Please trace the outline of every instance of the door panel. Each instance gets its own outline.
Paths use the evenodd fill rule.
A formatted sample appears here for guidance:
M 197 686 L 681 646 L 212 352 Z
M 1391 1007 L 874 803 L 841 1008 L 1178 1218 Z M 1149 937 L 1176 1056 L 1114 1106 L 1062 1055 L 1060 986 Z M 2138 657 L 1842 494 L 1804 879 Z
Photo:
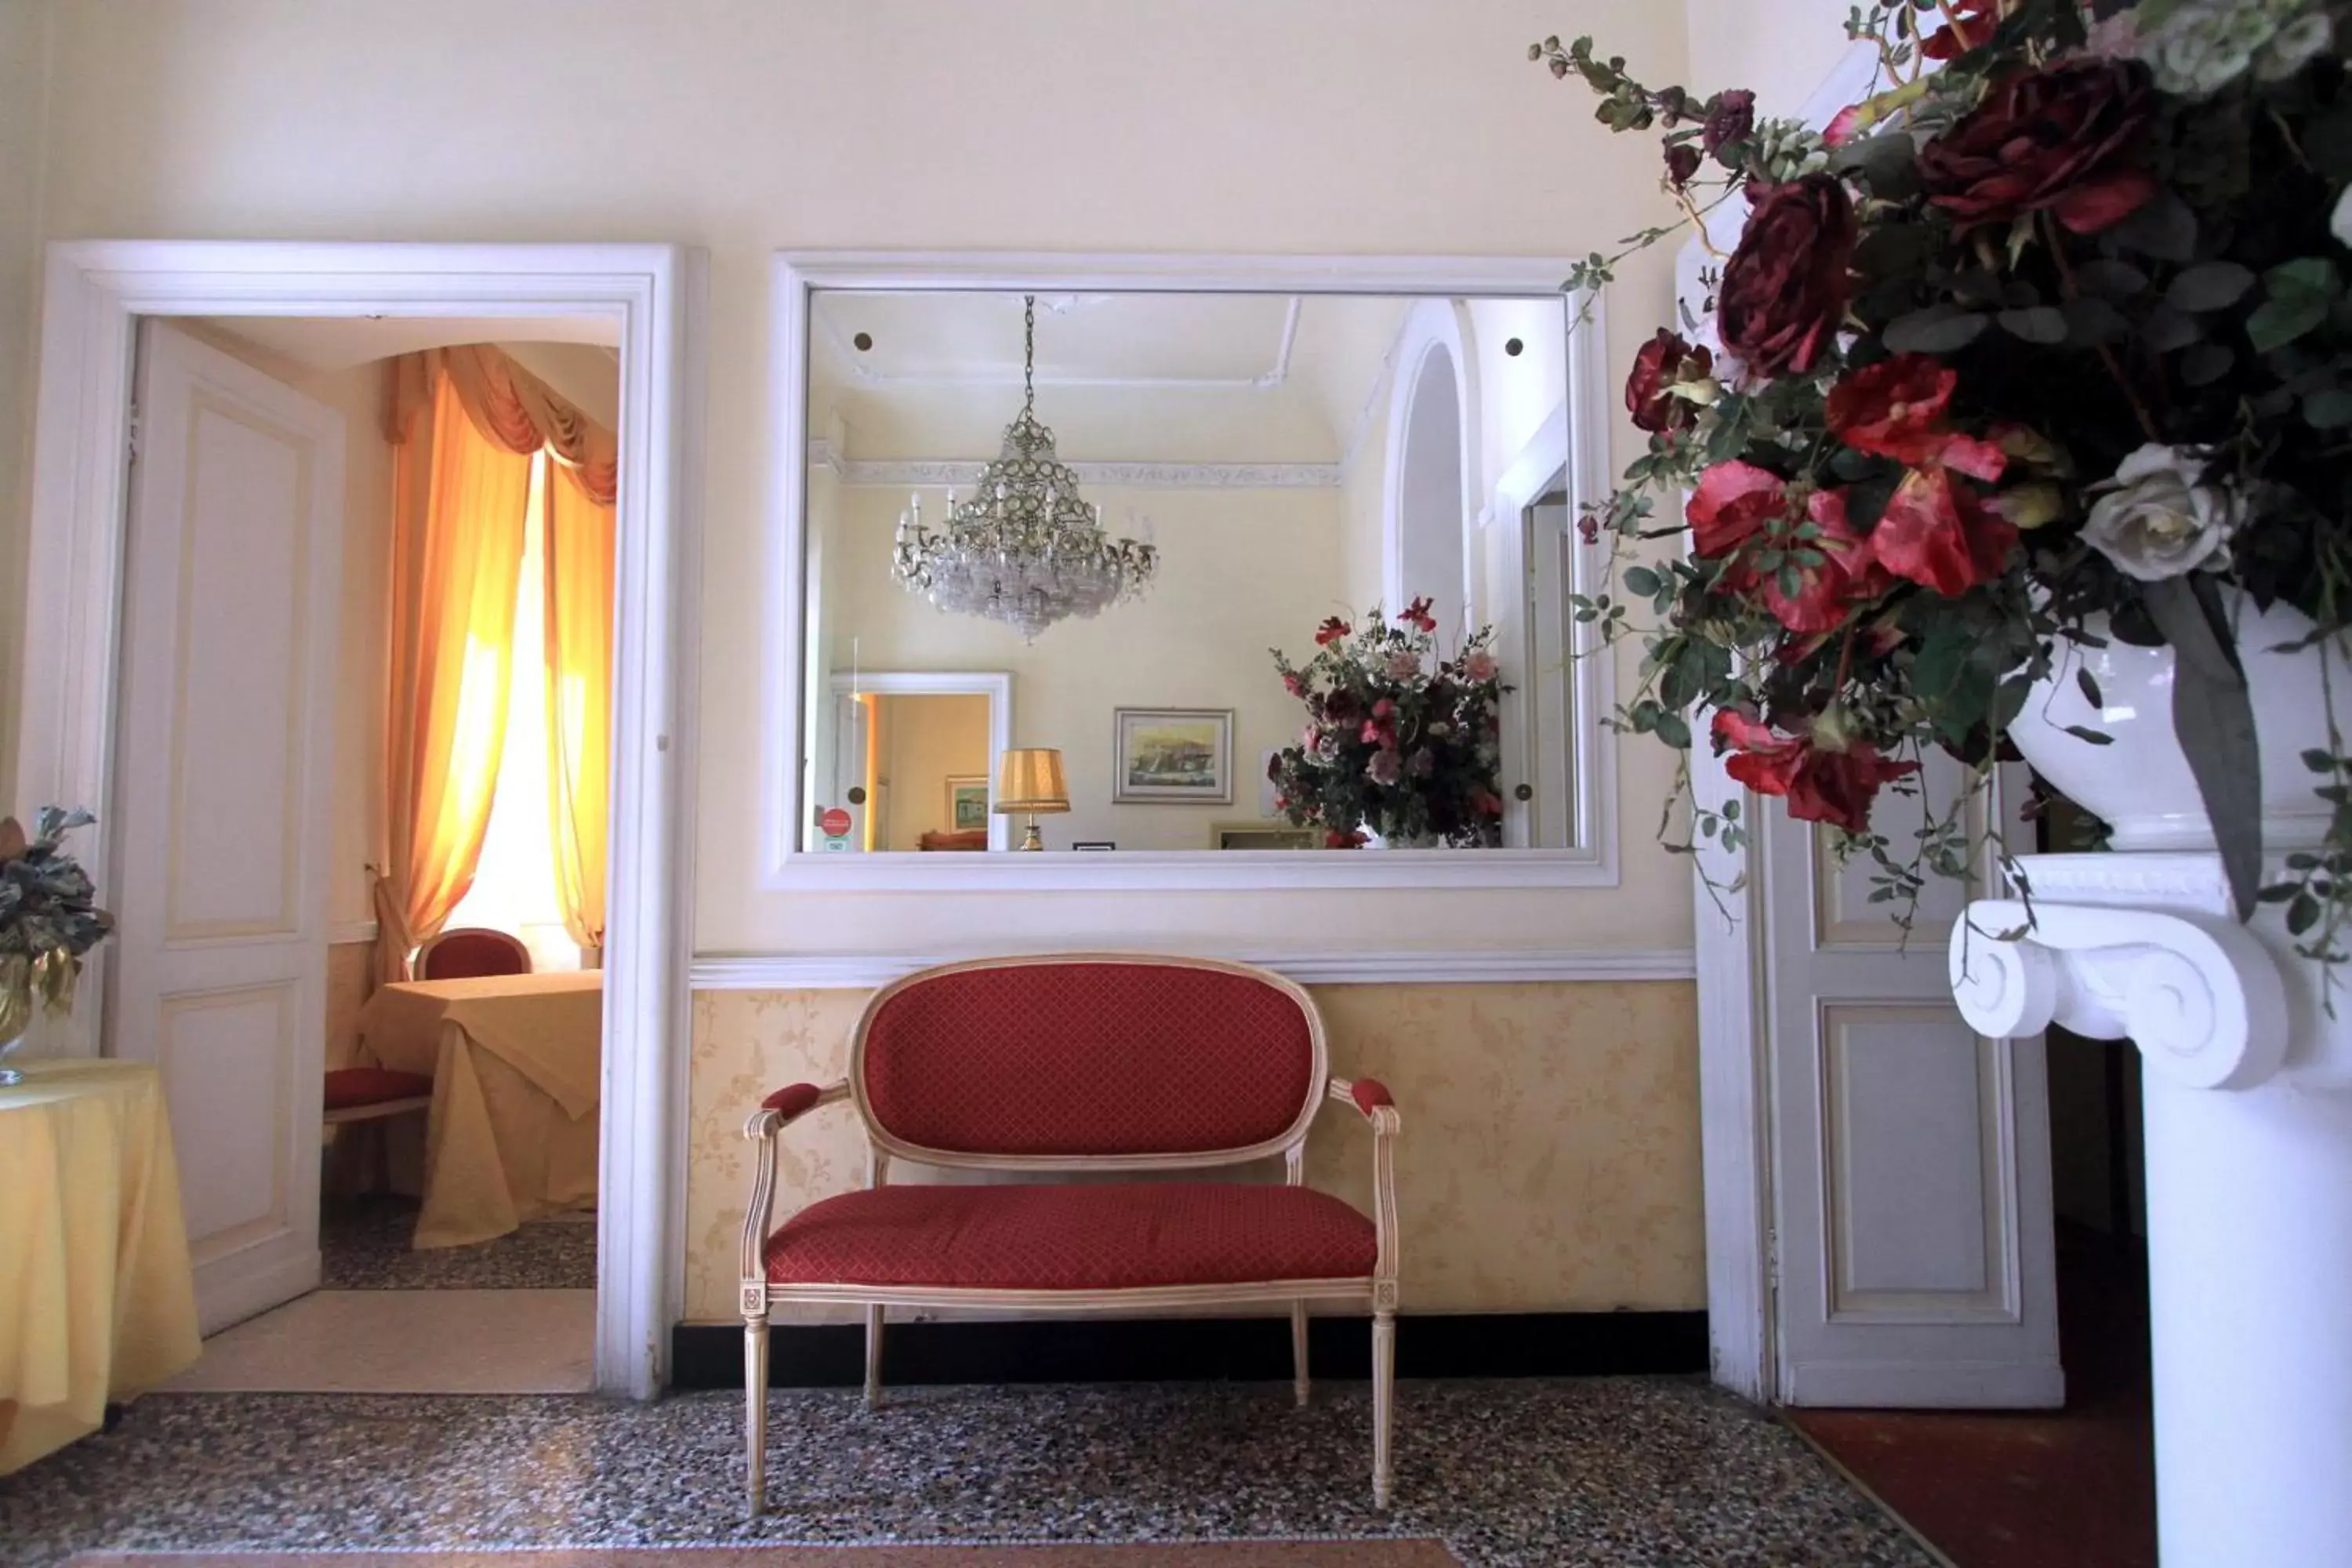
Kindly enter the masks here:
M 108 1054 L 157 1063 L 179 1154 L 202 1327 L 207 1333 L 316 1287 L 320 1092 L 325 1026 L 326 863 L 343 458 L 341 416 L 161 322 L 142 329 L 138 385 L 141 445 L 132 472 L 113 832 L 120 936 L 109 974 Z
M 1962 1023 L 1946 988 L 1945 940 L 1970 889 L 1946 882 L 1928 886 L 1906 944 L 1886 901 L 1874 902 L 1868 859 L 1838 864 L 1830 831 L 1793 820 L 1778 801 L 1762 803 L 1756 849 L 1764 874 L 1780 1394 L 1786 1404 L 2005 1407 L 2054 1405 L 2063 1400 L 2057 1347 L 2043 1042 L 1982 1040 Z M 1882 795 L 1874 826 L 1898 846 L 1910 843 L 1931 802 L 1941 810 L 1964 775 L 1940 756 L 1925 772 L 1922 795 Z

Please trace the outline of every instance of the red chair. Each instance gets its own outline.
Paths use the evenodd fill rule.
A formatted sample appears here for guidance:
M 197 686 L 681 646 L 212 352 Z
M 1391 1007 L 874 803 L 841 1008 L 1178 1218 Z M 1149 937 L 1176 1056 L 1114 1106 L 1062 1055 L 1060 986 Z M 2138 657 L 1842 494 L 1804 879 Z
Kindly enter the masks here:
M 429 1076 L 373 1067 L 356 1067 L 329 1070 L 325 1075 L 323 1121 L 329 1127 L 364 1122 L 379 1123 L 389 1118 L 425 1110 L 431 1104 L 433 1080 Z M 379 1125 L 373 1128 L 375 1175 L 380 1190 L 391 1190 L 388 1129 Z
M 488 928 L 461 928 L 446 931 L 426 942 L 419 951 L 415 967 L 418 978 L 430 981 L 532 973 L 530 952 L 521 941 L 509 933 Z

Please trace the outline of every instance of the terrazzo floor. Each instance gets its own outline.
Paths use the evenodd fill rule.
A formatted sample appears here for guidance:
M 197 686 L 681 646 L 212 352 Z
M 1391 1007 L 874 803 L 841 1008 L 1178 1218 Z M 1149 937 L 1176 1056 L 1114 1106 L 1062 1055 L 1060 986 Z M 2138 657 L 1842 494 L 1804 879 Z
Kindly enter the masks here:
M 415 1198 L 372 1194 L 329 1204 L 320 1214 L 321 1289 L 351 1290 L 478 1289 L 594 1289 L 596 1219 L 593 1212 L 531 1222 L 508 1236 L 475 1246 L 416 1251 L 410 1246 L 419 1205 Z
M 1369 1507 L 1369 1396 L 1363 1384 L 1323 1383 L 1308 1410 L 1292 1409 L 1286 1386 L 1224 1384 L 908 1388 L 869 1414 L 853 1391 L 778 1391 L 770 1403 L 769 1513 L 755 1522 L 742 1515 L 739 1397 L 695 1393 L 640 1405 L 591 1399 L 252 1395 L 150 1395 L 115 1426 L 0 1481 L 0 1556 L 26 1568 L 51 1568 L 77 1550 L 285 1549 L 1412 1538 L 1443 1539 L 1465 1564 L 1632 1568 L 1725 1563 L 1930 1568 L 1936 1559 L 1773 1417 L 1693 1379 L 1400 1383 L 1396 1508 L 1384 1516 Z

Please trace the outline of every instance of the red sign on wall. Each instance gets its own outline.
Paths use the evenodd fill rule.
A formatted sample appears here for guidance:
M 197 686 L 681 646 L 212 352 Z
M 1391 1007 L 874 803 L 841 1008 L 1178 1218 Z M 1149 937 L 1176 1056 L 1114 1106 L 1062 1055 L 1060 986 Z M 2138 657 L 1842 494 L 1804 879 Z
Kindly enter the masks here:
M 819 825 L 822 832 L 828 837 L 844 837 L 850 832 L 853 819 L 847 811 L 838 807 L 825 809 L 819 819 Z

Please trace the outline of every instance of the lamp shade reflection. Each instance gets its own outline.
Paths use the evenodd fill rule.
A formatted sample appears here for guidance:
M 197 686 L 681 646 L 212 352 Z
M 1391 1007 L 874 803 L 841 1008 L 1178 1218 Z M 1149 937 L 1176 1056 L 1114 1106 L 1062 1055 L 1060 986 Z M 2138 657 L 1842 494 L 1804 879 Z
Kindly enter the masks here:
M 1061 752 L 1054 749 L 1009 749 L 1002 753 L 993 811 L 999 814 L 1024 814 L 1030 818 L 1022 850 L 1043 850 L 1042 836 L 1035 820 L 1037 815 L 1065 813 L 1070 808 Z

